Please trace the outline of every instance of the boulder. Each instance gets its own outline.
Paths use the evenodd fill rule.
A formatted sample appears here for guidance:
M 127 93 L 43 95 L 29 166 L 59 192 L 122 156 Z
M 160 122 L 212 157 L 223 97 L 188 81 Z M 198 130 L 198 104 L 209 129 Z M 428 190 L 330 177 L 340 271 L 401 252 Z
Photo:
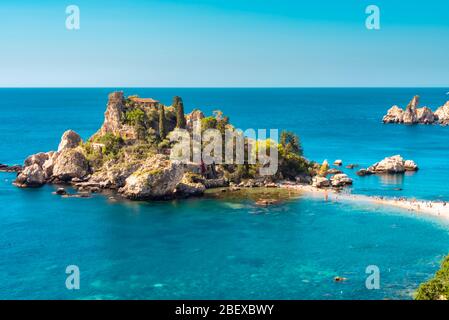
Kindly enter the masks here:
M 352 179 L 348 177 L 348 175 L 341 173 L 343 174 L 337 174 L 331 177 L 330 182 L 331 180 L 331 185 L 334 187 L 340 187 L 348 185 L 352 185 L 353 181 Z
M 416 171 L 419 167 L 411 160 L 404 160 L 399 154 L 394 156 L 388 157 L 379 162 L 376 163 L 367 169 L 366 168 L 367 172 L 376 173 L 402 173 L 406 171 Z
M 404 164 L 404 160 L 401 156 L 397 155 L 396 156 L 388 157 L 379 162 L 376 163 L 367 169 L 370 171 L 377 173 L 401 173 L 405 171 Z
M 70 182 L 73 178 L 77 178 L 81 179 L 88 175 L 90 171 L 89 164 L 81 150 L 77 149 L 65 149 L 60 152 L 56 159 L 54 163 L 53 170 L 53 178 L 66 182 Z
M 181 181 L 176 187 L 176 194 L 185 197 L 202 195 L 206 189 L 206 187 L 200 182 L 196 182 L 192 180 L 195 180 L 191 178 L 191 174 L 187 173 L 185 173 Z
M 49 153 L 40 152 L 40 153 L 35 154 L 28 156 L 24 162 L 24 167 L 31 166 L 35 164 L 36 164 L 40 167 L 42 167 L 45 161 L 49 159 Z
M 39 187 L 41 186 L 45 183 L 45 179 L 44 174 L 42 167 L 37 164 L 38 163 L 33 163 L 32 165 L 25 167 L 22 171 L 17 177 L 14 183 L 17 186 L 22 188 L 29 187 Z
M 383 122 L 386 123 L 401 123 L 403 122 L 404 110 L 395 105 L 396 106 L 394 106 L 388 110 L 387 114 L 383 117 Z
M 119 192 L 123 194 L 126 198 L 137 200 L 160 199 L 168 198 L 173 196 L 175 191 L 176 186 L 180 183 L 184 175 L 185 171 L 184 167 L 181 163 L 169 160 L 167 156 L 158 154 L 146 160 L 142 167 L 137 170 L 126 179 L 124 187 L 120 188 Z
M 50 179 L 53 175 L 53 172 L 54 164 L 59 154 L 59 152 L 49 152 L 48 155 L 48 159 L 43 163 L 42 168 L 44 172 L 44 175 L 46 179 Z
M 82 140 L 79 134 L 72 130 L 68 130 L 66 131 L 65 131 L 61 138 L 61 139 L 60 143 L 58 147 L 58 152 L 63 151 L 61 150 L 75 148 L 80 145 L 81 142 L 82 144 Z
M 334 163 L 334 165 L 338 166 L 342 166 L 343 162 L 342 160 L 335 160 Z
M 363 176 L 370 175 L 374 174 L 374 172 L 370 171 L 367 169 L 365 169 L 363 168 L 359 170 L 355 173 L 359 176 Z
M 319 176 L 314 176 L 312 180 L 312 186 L 319 188 L 323 188 L 328 187 L 330 186 L 330 182 L 327 178 Z
M 328 170 L 327 173 L 328 174 L 338 174 L 342 173 L 342 171 L 334 168 L 332 168 Z
M 67 192 L 64 188 L 60 187 L 62 188 L 58 188 L 55 192 L 55 194 L 60 195 L 66 195 L 67 193 Z
M 404 163 L 404 167 L 406 171 L 417 171 L 419 169 L 417 164 L 412 160 L 406 160 Z

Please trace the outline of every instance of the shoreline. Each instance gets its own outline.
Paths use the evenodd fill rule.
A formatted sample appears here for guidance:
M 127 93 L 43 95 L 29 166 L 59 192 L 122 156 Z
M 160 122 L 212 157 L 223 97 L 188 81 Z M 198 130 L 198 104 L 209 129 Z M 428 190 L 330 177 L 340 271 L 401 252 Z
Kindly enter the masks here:
M 280 183 L 278 187 L 285 189 L 291 189 L 303 192 L 314 197 L 324 197 L 324 201 L 337 201 L 364 202 L 374 204 L 394 207 L 417 213 L 421 213 L 437 217 L 444 218 L 449 220 L 449 203 L 441 201 L 429 201 L 416 199 L 400 198 L 391 198 L 379 196 L 372 196 L 360 194 L 342 193 L 332 189 L 323 189 L 307 185 L 284 183 Z

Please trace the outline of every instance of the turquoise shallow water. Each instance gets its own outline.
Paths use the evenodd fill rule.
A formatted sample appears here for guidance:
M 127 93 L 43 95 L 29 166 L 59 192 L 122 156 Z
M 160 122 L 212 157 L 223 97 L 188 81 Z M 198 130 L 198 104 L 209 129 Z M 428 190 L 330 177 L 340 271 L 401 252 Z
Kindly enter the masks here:
M 410 298 L 410 293 L 437 269 L 439 260 L 449 252 L 449 225 L 444 221 L 420 217 L 400 210 L 363 204 L 334 203 L 302 197 L 265 209 L 256 208 L 251 201 L 196 199 L 184 201 L 146 203 L 110 202 L 106 197 L 96 196 L 90 199 L 65 199 L 52 195 L 53 187 L 49 186 L 35 190 L 20 190 L 12 186 L 13 174 L 0 173 L 0 298 L 34 298 L 81 299 L 85 298 L 204 299 L 208 298 L 336 299 Z M 390 179 L 375 177 L 355 178 L 354 192 L 371 194 L 414 196 L 425 199 L 449 199 L 447 186 L 448 128 L 416 126 L 412 127 L 382 125 L 379 120 L 392 103 L 405 104 L 414 93 L 422 94 L 424 105 L 441 106 L 447 97 L 444 89 L 127 89 L 126 93 L 155 97 L 168 104 L 174 94 L 182 95 L 188 110 L 198 106 L 209 111 L 221 108 L 239 128 L 289 128 L 301 136 L 307 157 L 318 160 L 340 158 L 345 161 L 368 165 L 388 155 L 399 153 L 418 162 L 422 170 L 414 175 Z M 63 131 L 71 128 L 88 138 L 102 122 L 108 89 L 0 89 L 0 163 L 14 164 L 33 152 L 55 149 Z M 65 267 L 71 264 L 79 265 L 81 272 L 81 288 L 78 292 L 65 289 Z M 379 266 L 381 273 L 381 290 L 365 289 L 365 267 L 373 264 Z M 338 275 L 349 279 L 343 283 L 333 283 L 333 277 Z

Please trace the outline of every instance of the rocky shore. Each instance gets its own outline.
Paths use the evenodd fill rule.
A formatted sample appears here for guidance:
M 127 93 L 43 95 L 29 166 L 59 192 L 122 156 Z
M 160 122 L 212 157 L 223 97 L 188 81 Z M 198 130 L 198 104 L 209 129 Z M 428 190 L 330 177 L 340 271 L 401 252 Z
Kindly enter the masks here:
M 13 165 L 11 166 L 3 164 L 0 164 L 0 172 L 13 172 L 20 173 L 22 170 L 22 166 L 20 165 Z
M 449 100 L 444 105 L 439 107 L 434 113 L 430 108 L 426 106 L 419 108 L 419 96 L 414 96 L 413 98 L 404 110 L 396 105 L 390 108 L 387 113 L 383 118 L 384 123 L 416 124 L 439 124 L 444 126 L 449 125 Z

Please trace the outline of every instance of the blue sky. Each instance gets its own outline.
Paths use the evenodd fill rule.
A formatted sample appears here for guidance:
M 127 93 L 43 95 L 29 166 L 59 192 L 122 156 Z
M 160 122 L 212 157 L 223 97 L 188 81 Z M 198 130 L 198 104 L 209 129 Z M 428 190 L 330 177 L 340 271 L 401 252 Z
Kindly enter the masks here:
M 449 0 L 430 0 L 426 1 L 372 0 L 318 1 L 254 0 L 114 1 L 73 0 L 69 1 L 2 1 L 0 5 L 0 38 L 1 44 L 0 87 L 56 87 L 123 86 L 134 87 L 278 87 L 293 86 L 304 87 L 317 86 L 449 86 Z M 365 8 L 372 3 L 381 9 L 381 29 L 377 31 L 365 29 Z M 80 8 L 81 30 L 72 31 L 65 29 L 65 8 L 73 3 Z

